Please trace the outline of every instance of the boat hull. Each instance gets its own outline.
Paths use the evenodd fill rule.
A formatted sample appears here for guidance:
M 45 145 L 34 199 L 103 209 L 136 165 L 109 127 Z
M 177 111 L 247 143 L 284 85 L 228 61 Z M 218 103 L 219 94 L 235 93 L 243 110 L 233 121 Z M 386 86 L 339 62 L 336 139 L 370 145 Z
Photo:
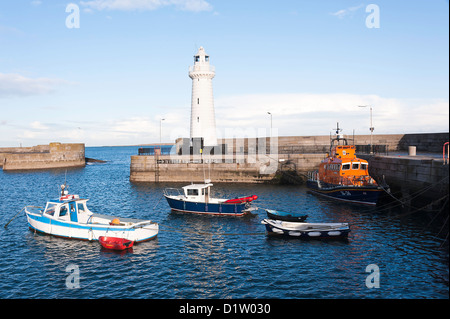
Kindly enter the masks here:
M 291 222 L 286 222 L 278 220 L 265 219 L 261 222 L 265 225 L 267 232 L 271 235 L 278 235 L 303 239 L 343 239 L 347 238 L 350 231 L 350 229 L 346 223 L 320 224 L 301 223 Z
M 97 240 L 102 236 L 124 238 L 136 242 L 142 242 L 156 238 L 158 231 L 158 224 L 154 223 L 138 226 L 119 226 L 102 224 L 76 223 L 68 221 L 57 220 L 50 218 L 44 214 L 34 213 L 26 210 L 27 220 L 31 230 L 58 237 L 90 241 Z
M 247 203 L 210 203 L 196 202 L 178 199 L 174 196 L 170 196 L 164 195 L 171 209 L 174 211 L 189 213 L 212 215 L 235 216 L 242 216 L 249 213 L 248 207 Z
M 307 187 L 311 192 L 330 198 L 337 200 L 354 203 L 369 205 L 376 205 L 380 195 L 383 190 L 377 186 L 347 186 L 328 184 L 322 182 L 319 188 L 317 181 L 307 180 Z

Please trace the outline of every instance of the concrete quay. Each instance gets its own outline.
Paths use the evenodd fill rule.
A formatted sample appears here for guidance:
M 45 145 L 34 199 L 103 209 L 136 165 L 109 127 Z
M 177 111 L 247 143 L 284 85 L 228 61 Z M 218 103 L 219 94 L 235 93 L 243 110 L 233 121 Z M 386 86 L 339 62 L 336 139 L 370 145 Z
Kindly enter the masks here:
M 130 174 L 130 182 L 203 182 L 205 178 L 217 183 L 273 183 L 302 184 L 306 179 L 307 172 L 317 169 L 318 165 L 328 155 L 330 136 L 303 136 L 301 137 L 278 137 L 276 147 L 271 149 L 269 138 L 249 139 L 231 139 L 219 140 L 219 144 L 224 145 L 225 155 L 204 155 L 203 159 L 198 155 L 137 155 L 131 157 Z M 387 151 L 407 153 L 409 146 L 415 146 L 418 153 L 428 153 L 441 154 L 440 157 L 376 155 L 366 155 L 358 153 L 356 155 L 369 161 L 369 172 L 380 185 L 384 181 L 389 185 L 392 195 L 409 206 L 420 207 L 427 205 L 440 208 L 448 198 L 449 190 L 449 166 L 442 158 L 443 144 L 449 140 L 449 133 L 432 133 L 428 134 L 402 134 L 373 136 L 374 146 L 384 144 Z M 354 136 L 355 145 L 366 145 L 370 143 L 370 135 Z M 346 136 L 351 144 L 353 136 Z
M 150 156 L 142 156 L 136 155 L 131 157 L 130 182 L 203 182 L 205 178 L 210 179 L 214 182 L 241 183 L 302 183 L 308 171 L 316 168 L 326 154 L 271 154 L 269 155 L 243 155 L 239 156 L 227 155 L 214 155 L 203 158 L 191 155 L 172 156 L 168 155 Z
M 130 182 L 201 182 L 205 177 L 217 182 L 248 183 L 302 183 L 305 179 L 305 174 L 309 171 L 317 169 L 318 165 L 325 157 L 330 148 L 330 136 L 283 136 L 272 139 L 267 137 L 252 138 L 219 139 L 218 143 L 225 154 L 211 155 L 204 154 L 203 159 L 199 155 L 175 155 L 179 154 L 187 154 L 183 149 L 183 139 L 178 139 L 175 145 L 176 154 L 172 155 L 137 155 L 131 157 L 130 174 Z M 410 134 L 374 135 L 372 139 L 374 147 L 383 146 L 386 152 L 406 151 L 410 145 L 416 146 L 418 152 L 442 152 L 443 145 L 449 138 L 449 133 L 430 133 L 428 134 Z M 348 142 L 360 146 L 367 146 L 371 139 L 371 135 L 347 135 Z M 392 172 L 379 170 L 376 174 L 389 176 Z
M 389 186 L 393 196 L 398 198 L 408 206 L 417 207 L 422 207 L 429 204 L 429 210 L 443 206 L 446 200 L 448 206 L 449 184 L 449 164 L 440 158 L 425 156 L 391 156 L 361 155 L 360 157 L 369 161 L 369 174 L 378 181 L 385 180 Z
M 0 164 L 4 171 L 27 170 L 57 168 L 80 167 L 85 167 L 85 145 L 81 143 L 76 143 L 66 144 L 55 142 L 48 145 L 41 145 L 30 147 L 6 148 L 0 148 Z

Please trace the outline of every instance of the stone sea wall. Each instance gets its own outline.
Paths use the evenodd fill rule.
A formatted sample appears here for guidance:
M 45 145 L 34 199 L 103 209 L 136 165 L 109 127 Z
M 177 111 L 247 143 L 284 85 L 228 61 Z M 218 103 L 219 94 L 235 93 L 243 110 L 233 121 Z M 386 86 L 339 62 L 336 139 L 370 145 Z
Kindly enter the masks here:
M 32 147 L 8 148 L 0 148 L 0 162 L 4 171 L 40 169 L 74 167 L 81 167 L 85 165 L 85 145 L 81 143 L 74 143 L 66 144 L 55 142 L 48 145 L 41 145 Z

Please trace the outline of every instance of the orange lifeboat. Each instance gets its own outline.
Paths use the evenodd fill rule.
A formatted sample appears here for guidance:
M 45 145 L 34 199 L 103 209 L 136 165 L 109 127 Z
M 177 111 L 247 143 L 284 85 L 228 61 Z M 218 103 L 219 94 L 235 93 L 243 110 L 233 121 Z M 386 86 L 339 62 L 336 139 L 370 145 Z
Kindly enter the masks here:
M 355 152 L 356 149 L 354 145 L 348 145 L 347 140 L 340 135 L 338 126 L 336 133 L 337 137 L 331 140 L 330 154 L 320 164 L 318 170 L 308 174 L 307 186 L 310 191 L 324 196 L 344 201 L 372 205 L 376 205 L 379 195 L 383 190 L 369 174 L 368 169 L 368 163 L 366 160 L 356 157 Z M 340 141 L 345 142 L 340 145 Z M 332 144 L 337 141 L 337 145 Z

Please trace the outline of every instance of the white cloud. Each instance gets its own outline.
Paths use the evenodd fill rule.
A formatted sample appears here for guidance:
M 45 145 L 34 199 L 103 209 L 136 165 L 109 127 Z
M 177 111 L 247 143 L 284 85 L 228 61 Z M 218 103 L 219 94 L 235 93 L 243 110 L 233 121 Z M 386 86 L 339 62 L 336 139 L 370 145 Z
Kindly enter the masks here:
M 42 94 L 46 94 L 50 93 L 54 91 L 56 86 L 60 84 L 67 83 L 66 81 L 60 79 L 40 78 L 28 78 L 18 74 L 8 74 L 0 73 L 0 97 L 21 96 L 37 95 Z
M 32 128 L 38 130 L 46 130 L 50 128 L 46 125 L 38 121 L 35 121 L 30 124 L 31 129 Z
M 93 0 L 89 1 L 80 1 L 80 5 L 96 10 L 121 10 L 125 11 L 144 10 L 156 10 L 163 7 L 168 6 L 174 6 L 178 9 L 186 11 L 191 11 L 195 12 L 204 11 L 212 11 L 212 6 L 207 1 L 203 0 Z
M 356 11 L 364 6 L 365 5 L 361 4 L 356 6 L 355 6 L 344 9 L 338 10 L 337 12 L 331 13 L 331 15 L 336 16 L 341 19 L 342 19 L 346 16 L 353 15 Z
M 373 118 L 374 134 L 396 134 L 430 132 L 449 132 L 449 99 L 420 99 L 386 98 L 378 95 L 338 94 L 319 94 L 298 93 L 294 94 L 252 94 L 215 97 L 216 124 L 219 137 L 229 137 L 247 134 L 270 135 L 270 115 L 266 112 L 272 112 L 273 130 L 281 136 L 305 136 L 330 135 L 338 122 L 344 133 L 350 135 L 355 131 L 356 135 L 370 134 L 370 108 L 361 108 L 357 105 L 371 105 L 373 109 Z M 84 143 L 88 146 L 117 145 L 135 145 L 159 142 L 161 118 L 166 119 L 161 123 L 162 142 L 173 142 L 180 137 L 189 137 L 190 123 L 190 104 L 169 108 L 157 114 L 137 114 L 126 117 L 115 117 L 111 114 L 99 121 L 94 114 L 86 113 L 86 118 L 73 122 L 61 121 L 56 115 L 67 116 L 56 112 L 49 122 L 48 113 L 38 114 L 28 123 L 14 123 L 6 118 L 0 122 L 0 146 L 22 143 L 28 146 L 44 144 L 54 141 L 65 143 L 77 142 Z
M 369 108 L 359 108 L 358 105 L 373 105 L 373 124 L 377 134 L 389 134 L 423 132 L 443 132 L 449 130 L 449 101 L 442 99 L 414 99 L 384 98 L 377 95 L 335 94 L 258 94 L 256 95 L 246 95 L 222 97 L 216 98 L 215 104 L 216 116 L 216 124 L 220 130 L 224 131 L 228 128 L 239 127 L 270 130 L 270 115 L 266 112 L 272 112 L 273 129 L 277 128 L 280 136 L 301 135 L 328 135 L 338 121 L 345 134 L 352 134 L 353 128 L 356 134 L 369 134 L 370 120 L 370 113 Z
M 34 6 L 38 6 L 42 4 L 42 1 L 38 0 L 33 0 L 32 2 L 31 0 L 31 5 Z

